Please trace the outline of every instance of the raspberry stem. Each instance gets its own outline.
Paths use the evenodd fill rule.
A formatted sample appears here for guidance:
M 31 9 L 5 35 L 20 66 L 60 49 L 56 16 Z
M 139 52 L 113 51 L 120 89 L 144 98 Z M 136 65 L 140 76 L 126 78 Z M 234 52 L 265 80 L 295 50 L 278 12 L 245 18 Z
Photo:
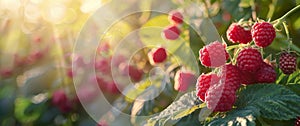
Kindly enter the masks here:
M 300 5 L 299 5 L 295 7 L 289 11 L 284 15 L 280 18 L 277 19 L 272 22 L 274 25 L 274 27 L 276 27 L 285 20 L 285 17 L 286 19 L 289 15 L 290 17 L 290 13 L 291 14 L 296 11 L 296 10 L 300 8 Z

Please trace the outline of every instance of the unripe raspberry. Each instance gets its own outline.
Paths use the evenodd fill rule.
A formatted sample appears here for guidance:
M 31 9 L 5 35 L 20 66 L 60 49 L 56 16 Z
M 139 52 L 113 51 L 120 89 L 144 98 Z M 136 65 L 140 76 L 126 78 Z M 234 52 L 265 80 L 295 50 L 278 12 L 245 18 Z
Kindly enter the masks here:
M 255 76 L 258 83 L 272 83 L 276 81 L 276 72 L 274 68 L 270 65 L 266 63 L 264 63 L 261 67 L 256 73 Z
M 233 105 L 234 105 L 236 98 L 235 90 L 234 90 L 230 87 L 223 84 L 217 84 L 210 88 L 209 89 L 206 93 L 205 97 L 206 105 L 207 103 L 207 108 L 215 112 L 223 112 L 231 110 Z
M 204 102 L 205 100 L 205 94 L 209 88 L 213 86 L 214 85 L 218 84 L 220 79 L 216 74 L 211 73 L 209 74 L 203 74 L 198 77 L 196 86 L 197 94 L 198 98 L 202 101 Z
M 163 35 L 166 39 L 170 40 L 174 40 L 178 39 L 181 32 L 179 28 L 177 26 L 173 25 L 166 27 L 163 31 Z
M 251 31 L 244 28 L 240 25 L 236 23 L 232 23 L 228 29 L 226 33 L 227 33 L 227 36 L 228 40 L 229 40 L 234 43 L 239 43 L 246 44 L 252 41 Z
M 174 24 L 182 24 L 183 22 L 183 16 L 179 11 L 173 10 L 175 11 L 171 11 L 169 14 L 169 17 L 168 17 L 170 21 Z
M 287 75 L 294 73 L 296 71 L 297 63 L 297 55 L 296 57 L 295 53 L 282 52 L 279 59 L 279 68 L 281 69 L 284 74 L 289 74 Z
M 164 62 L 167 58 L 167 53 L 165 49 L 166 48 L 159 47 L 161 48 L 153 49 L 148 53 L 148 57 L 151 64 L 153 65 Z
M 237 65 L 240 70 L 252 73 L 254 73 L 260 68 L 263 63 L 263 61 L 262 57 L 260 53 L 257 49 L 251 48 L 247 48 L 243 49 L 238 55 L 237 60 Z
M 276 36 L 276 32 L 273 26 L 273 25 L 268 22 L 256 22 L 252 27 L 251 31 L 252 37 L 256 45 L 260 47 L 266 47 L 270 45 L 273 41 Z
M 224 65 L 229 57 L 229 55 L 225 48 L 225 46 L 221 43 L 217 41 L 213 42 L 199 50 L 199 59 L 204 66 L 209 67 L 218 67 Z
M 175 79 L 174 89 L 177 91 L 181 92 L 185 92 L 188 88 L 191 85 L 196 83 L 196 78 L 194 74 L 190 72 L 184 72 L 180 70 L 176 72 Z

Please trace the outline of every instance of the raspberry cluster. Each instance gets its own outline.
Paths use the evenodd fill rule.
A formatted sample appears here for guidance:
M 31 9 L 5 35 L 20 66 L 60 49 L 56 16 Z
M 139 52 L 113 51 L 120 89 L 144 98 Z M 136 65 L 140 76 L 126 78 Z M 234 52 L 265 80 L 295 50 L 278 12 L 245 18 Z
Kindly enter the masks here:
M 217 75 L 212 73 L 206 74 L 202 74 L 198 79 L 196 88 L 197 90 L 197 95 L 200 100 L 204 102 L 206 102 L 208 109 L 210 109 L 216 112 L 217 111 L 222 112 L 230 110 L 235 102 L 236 96 L 236 90 L 240 87 L 241 83 L 239 77 L 240 74 L 238 68 L 234 65 L 230 64 L 226 64 L 220 68 L 221 70 L 221 75 Z
M 248 29 L 242 26 L 241 24 L 237 23 L 232 23 L 228 29 L 226 33 L 227 33 L 227 39 L 234 43 L 239 43 L 246 44 L 252 41 L 253 40 L 256 46 L 264 48 L 270 45 L 273 41 L 276 36 L 276 32 L 274 27 L 273 26 L 273 25 L 268 22 L 257 22 L 250 28 L 252 29 Z
M 163 36 L 168 40 L 174 40 L 178 39 L 181 33 L 181 30 L 179 28 L 180 26 L 183 22 L 183 15 L 178 11 L 174 10 L 169 13 L 169 17 L 168 18 L 171 24 L 172 25 L 167 26 L 163 31 Z
M 240 87 L 241 84 L 246 84 L 244 85 L 259 83 L 271 83 L 275 82 L 276 78 L 276 72 L 272 65 L 264 61 L 261 54 L 257 49 L 249 47 L 245 48 L 238 52 L 236 60 L 236 64 L 230 63 L 225 64 L 229 56 L 225 48 L 222 43 L 215 41 L 199 50 L 199 58 L 202 65 L 213 68 L 219 68 L 219 74 L 210 73 L 208 74 L 203 74 L 199 76 L 196 85 L 197 95 L 199 99 L 207 104 L 207 108 L 215 112 L 223 112 L 231 110 L 231 109 L 235 102 L 236 96 L 236 92 Z
M 238 54 L 237 61 L 237 65 L 241 72 L 242 78 L 242 83 L 248 85 L 248 84 L 261 83 L 272 83 L 276 81 L 276 72 L 273 66 L 272 65 L 265 62 L 264 61 L 260 53 L 257 49 L 251 48 L 245 48 Z

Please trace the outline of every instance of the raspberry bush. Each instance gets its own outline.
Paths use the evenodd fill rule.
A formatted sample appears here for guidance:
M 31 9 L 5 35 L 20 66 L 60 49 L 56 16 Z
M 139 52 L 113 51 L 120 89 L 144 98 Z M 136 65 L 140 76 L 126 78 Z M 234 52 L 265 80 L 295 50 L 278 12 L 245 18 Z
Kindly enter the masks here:
M 300 7 L 299 2 L 290 2 L 282 0 L 272 1 L 257 1 L 251 0 L 229 1 L 214 0 L 198 1 L 185 1 L 181 0 L 163 1 L 156 0 L 148 1 L 116 0 L 108 1 L 31 1 L 0 1 L 0 122 L 0 126 L 38 126 L 42 125 L 83 126 L 158 126 L 173 125 L 177 126 L 206 125 L 210 126 L 279 125 L 300 125 L 300 73 L 299 66 L 300 42 L 299 21 Z

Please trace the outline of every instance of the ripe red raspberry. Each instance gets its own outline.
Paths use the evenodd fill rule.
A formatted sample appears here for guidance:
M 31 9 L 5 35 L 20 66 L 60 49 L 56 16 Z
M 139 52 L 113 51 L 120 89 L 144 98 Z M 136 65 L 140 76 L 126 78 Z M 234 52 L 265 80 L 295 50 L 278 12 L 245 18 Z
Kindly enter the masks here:
M 201 49 L 199 51 L 199 59 L 204 66 L 209 67 L 218 67 L 224 65 L 229 57 L 229 55 L 225 48 L 225 46 L 221 43 L 217 41 L 214 42 L 209 44 L 210 45 L 205 46 Z
M 148 57 L 151 64 L 153 65 L 164 62 L 167 58 L 167 53 L 165 49 L 166 48 L 161 47 L 159 47 L 161 48 L 153 49 L 148 53 Z
M 172 22 L 174 24 L 182 24 L 183 22 L 183 16 L 179 11 L 173 10 L 175 11 L 172 11 L 169 13 L 169 17 L 168 17 L 171 23 Z
M 231 110 L 233 105 L 234 105 L 236 99 L 235 90 L 234 90 L 230 87 L 223 84 L 217 84 L 210 88 L 209 89 L 206 93 L 205 95 L 205 99 L 207 106 L 207 108 L 215 112 L 223 112 Z
M 237 65 L 240 70 L 252 73 L 255 73 L 260 67 L 263 63 L 263 61 L 262 57 L 260 53 L 257 49 L 251 48 L 247 48 L 243 49 L 238 55 L 237 60 Z
M 295 122 L 295 125 L 293 126 L 300 126 L 300 117 L 298 117 Z
M 218 83 L 220 79 L 216 74 L 211 73 L 209 74 L 203 74 L 198 77 L 196 86 L 197 94 L 198 98 L 202 101 L 204 102 L 205 100 L 205 94 L 209 88 Z
M 282 53 L 281 54 L 279 60 L 279 68 L 281 69 L 284 74 L 289 74 L 287 75 L 291 74 L 296 71 L 297 61 L 296 62 L 297 58 L 295 54 L 296 53 L 292 53 L 284 52 Z
M 251 31 L 244 28 L 240 25 L 236 23 L 232 23 L 228 29 L 226 33 L 227 33 L 227 36 L 228 40 L 229 40 L 234 43 L 239 43 L 246 44 L 252 41 Z
M 265 62 L 257 72 L 256 71 L 255 77 L 258 83 L 272 83 L 276 81 L 276 72 L 274 68 L 270 65 L 266 63 Z
M 174 40 L 178 39 L 181 32 L 179 28 L 177 26 L 173 25 L 166 27 L 163 31 L 163 35 L 166 39 L 170 40 Z
M 268 22 L 258 22 L 256 23 L 252 26 L 251 32 L 252 36 L 252 37 L 256 45 L 260 47 L 266 47 L 270 45 L 273 41 L 276 36 L 276 32 L 273 26 L 273 25 Z
M 252 73 L 245 71 L 240 70 L 240 79 L 242 84 L 250 85 L 251 84 L 255 84 L 256 83 L 255 74 L 256 73 Z
M 191 72 L 186 72 L 179 70 L 178 72 L 177 70 L 175 77 L 174 82 L 175 80 L 174 89 L 177 91 L 181 92 L 185 92 L 189 87 L 191 85 L 196 83 L 196 79 L 195 75 Z
M 221 70 L 221 75 L 220 79 L 221 79 L 220 83 L 225 85 L 225 86 L 234 89 L 232 90 L 236 90 L 240 87 L 241 83 L 240 73 L 239 69 L 235 66 L 231 64 L 227 64 L 223 66 L 222 66 L 220 70 Z

